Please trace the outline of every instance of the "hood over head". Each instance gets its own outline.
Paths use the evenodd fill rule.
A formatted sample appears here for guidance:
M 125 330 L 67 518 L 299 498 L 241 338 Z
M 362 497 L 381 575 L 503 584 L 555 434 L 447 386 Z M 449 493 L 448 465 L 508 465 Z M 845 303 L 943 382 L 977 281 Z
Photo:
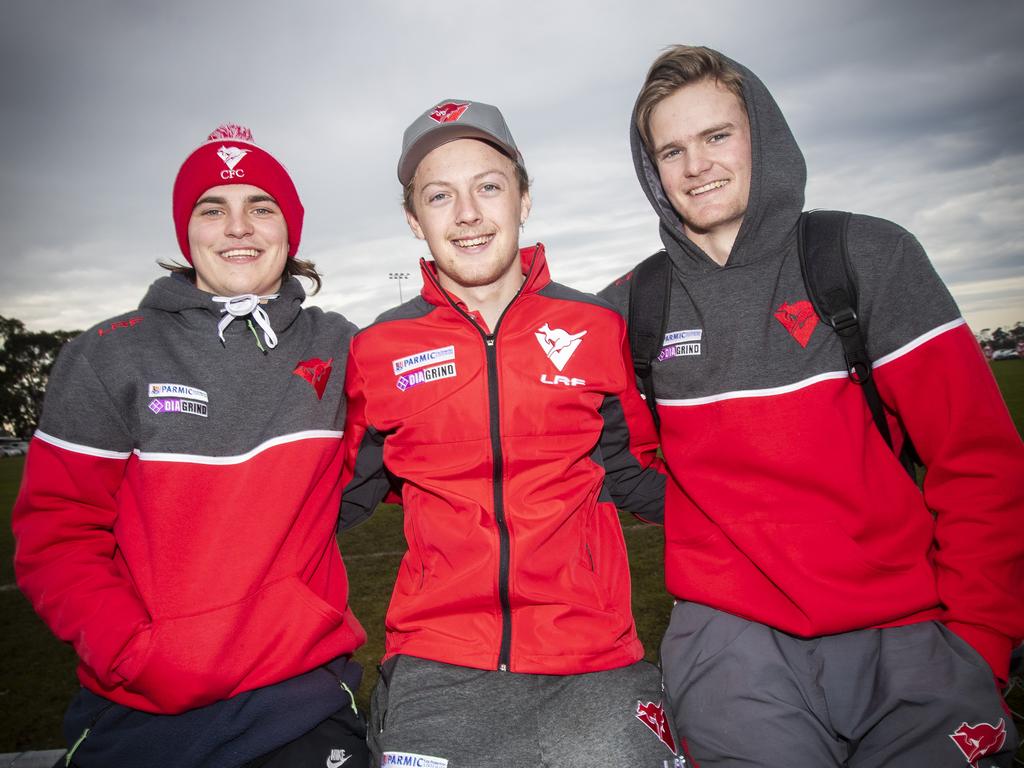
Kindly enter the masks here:
M 725 268 L 749 263 L 777 249 L 794 237 L 798 218 L 803 208 L 806 179 L 806 166 L 803 156 L 781 111 L 765 85 L 747 68 L 723 56 L 742 76 L 744 100 L 750 125 L 751 149 L 751 176 L 748 206 Z M 631 114 L 630 138 L 634 164 L 640 183 L 660 219 L 661 238 L 676 267 L 688 273 L 702 273 L 721 268 L 684 233 L 682 221 L 664 192 L 655 163 L 645 148 L 634 119 Z

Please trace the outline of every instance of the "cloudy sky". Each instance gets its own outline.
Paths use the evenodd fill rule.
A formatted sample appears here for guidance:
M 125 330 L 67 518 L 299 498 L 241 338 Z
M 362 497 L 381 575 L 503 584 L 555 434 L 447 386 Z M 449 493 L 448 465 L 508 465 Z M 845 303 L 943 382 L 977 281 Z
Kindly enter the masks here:
M 556 280 L 594 291 L 659 246 L 655 219 L 635 179 L 628 151 L 627 117 L 646 68 L 664 46 L 679 42 L 714 46 L 756 71 L 778 98 L 808 159 L 808 207 L 844 208 L 891 218 L 917 233 L 975 330 L 1024 321 L 1024 4 L 1018 0 L 652 1 L 595 0 L 499 3 L 483 0 L 267 3 L 103 0 L 0 0 L 0 238 L 0 315 L 22 319 L 31 329 L 84 328 L 137 305 L 148 283 L 162 273 L 155 261 L 177 255 L 170 215 L 171 184 L 181 161 L 219 122 L 239 121 L 290 168 L 307 210 L 301 255 L 318 263 L 326 286 L 314 301 L 363 325 L 400 298 L 389 272 L 408 271 L 404 298 L 417 286 L 418 261 L 426 249 L 405 227 L 395 169 L 403 128 L 427 106 L 448 97 L 489 101 L 502 107 L 534 180 L 534 208 L 523 239 L 546 243 Z

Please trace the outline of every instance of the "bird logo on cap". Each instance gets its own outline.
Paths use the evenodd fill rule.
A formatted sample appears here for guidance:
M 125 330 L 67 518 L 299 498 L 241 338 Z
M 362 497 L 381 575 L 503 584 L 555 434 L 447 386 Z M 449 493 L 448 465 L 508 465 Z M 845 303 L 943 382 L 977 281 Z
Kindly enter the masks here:
M 458 121 L 468 108 L 469 103 L 464 103 L 448 102 L 436 106 L 428 116 L 438 123 L 445 123 Z

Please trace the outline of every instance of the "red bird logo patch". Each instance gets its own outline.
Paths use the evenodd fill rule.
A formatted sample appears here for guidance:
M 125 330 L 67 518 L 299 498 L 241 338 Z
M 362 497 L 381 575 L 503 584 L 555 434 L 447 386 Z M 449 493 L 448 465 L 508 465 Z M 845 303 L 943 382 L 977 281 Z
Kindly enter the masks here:
M 318 399 L 322 399 L 326 386 L 332 370 L 333 357 L 326 362 L 318 358 L 311 358 L 298 364 L 293 373 L 308 381 L 317 394 Z
M 819 320 L 810 301 L 799 301 L 791 304 L 785 302 L 775 311 L 774 316 L 800 345 L 805 349 Z
M 1001 717 L 997 725 L 982 723 L 975 725 L 968 725 L 965 721 L 950 737 L 962 752 L 972 768 L 978 768 L 977 762 L 980 758 L 994 754 L 1002 748 L 1006 740 L 1005 721 Z
M 636 717 L 658 736 L 657 737 L 676 755 L 676 746 L 668 724 L 667 716 L 661 703 L 648 702 L 644 704 L 637 700 Z
M 469 103 L 464 103 L 448 102 L 436 106 L 428 116 L 438 123 L 445 123 L 457 121 L 462 116 L 469 106 Z

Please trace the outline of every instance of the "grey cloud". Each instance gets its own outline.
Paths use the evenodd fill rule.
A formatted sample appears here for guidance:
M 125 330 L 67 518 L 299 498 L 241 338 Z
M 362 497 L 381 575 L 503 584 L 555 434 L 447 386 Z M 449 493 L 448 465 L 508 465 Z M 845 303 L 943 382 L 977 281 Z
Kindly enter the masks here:
M 1012 323 L 1023 305 L 1021 228 L 1024 157 L 1024 67 L 1019 42 L 1024 26 L 1024 5 L 1001 0 L 823 3 L 786 0 L 760 5 L 734 0 L 709 5 L 656 0 L 638 6 L 606 0 L 547 3 L 525 0 L 514 7 L 467 0 L 445 3 L 445 11 L 396 0 L 371 4 L 304 2 L 266 7 L 240 2 L 155 4 L 92 0 L 77 3 L 9 2 L 0 36 L 0 99 L 5 106 L 0 151 L 0 231 L 3 235 L 0 313 L 21 317 L 32 327 L 83 327 L 136 304 L 159 270 L 153 261 L 177 255 L 169 213 L 171 183 L 181 160 L 219 121 L 244 122 L 292 171 L 308 213 L 301 255 L 315 259 L 326 275 L 324 292 L 311 300 L 364 323 L 399 300 L 388 271 L 415 271 L 424 247 L 407 232 L 394 168 L 404 126 L 434 99 L 465 96 L 499 104 L 505 111 L 535 180 L 533 215 L 523 239 L 547 243 L 556 278 L 585 289 L 598 289 L 659 246 L 657 224 L 633 176 L 627 144 L 628 113 L 647 66 L 663 45 L 680 42 L 712 44 L 758 72 L 778 97 L 806 151 L 811 171 L 809 204 L 851 208 L 895 219 L 918 234 L 966 311 Z

